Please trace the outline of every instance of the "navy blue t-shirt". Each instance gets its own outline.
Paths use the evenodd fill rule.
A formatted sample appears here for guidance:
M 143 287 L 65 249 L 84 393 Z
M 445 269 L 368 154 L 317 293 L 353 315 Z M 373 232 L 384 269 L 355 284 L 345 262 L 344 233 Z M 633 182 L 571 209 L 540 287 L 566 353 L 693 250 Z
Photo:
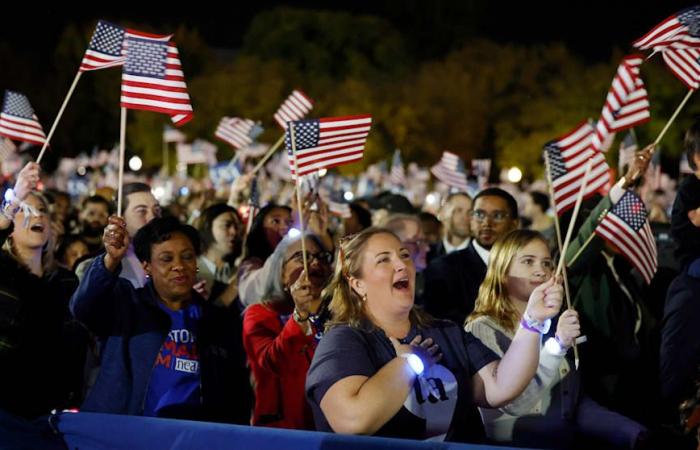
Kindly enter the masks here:
M 164 305 L 158 304 L 170 316 L 171 324 L 171 329 L 157 356 L 149 382 L 144 407 L 144 416 L 168 417 L 195 417 L 201 406 L 199 353 L 197 345 L 197 333 L 198 323 L 202 313 L 199 305 L 193 304 L 178 311 L 172 311 Z
M 443 356 L 442 360 L 414 382 L 414 386 L 400 410 L 374 435 L 381 436 L 420 439 L 433 439 L 463 442 L 478 442 L 484 439 L 483 427 L 471 394 L 471 377 L 483 367 L 499 357 L 470 333 L 466 333 L 453 322 L 436 320 L 430 327 L 418 330 L 414 327 L 402 342 L 410 342 L 418 333 L 424 338 L 431 337 L 438 345 Z M 393 346 L 382 330 L 368 327 L 356 328 L 344 325 L 334 327 L 323 336 L 316 350 L 307 376 L 306 393 L 313 412 L 317 431 L 333 431 L 320 408 L 321 400 L 331 386 L 341 379 L 355 375 L 371 377 L 396 356 Z

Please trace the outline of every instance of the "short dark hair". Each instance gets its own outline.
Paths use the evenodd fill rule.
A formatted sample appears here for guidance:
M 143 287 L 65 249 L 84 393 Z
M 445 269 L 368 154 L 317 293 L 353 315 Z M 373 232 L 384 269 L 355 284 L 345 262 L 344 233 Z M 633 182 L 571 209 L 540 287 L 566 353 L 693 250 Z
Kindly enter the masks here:
M 145 183 L 139 182 L 134 182 L 132 183 L 128 183 L 123 185 L 122 191 L 123 205 L 123 211 L 126 211 L 128 208 L 129 200 L 128 198 L 131 194 L 139 192 L 146 192 L 151 193 L 151 187 Z
M 436 225 L 440 226 L 442 224 L 438 218 L 438 217 L 431 213 L 423 211 L 418 214 L 419 220 L 427 222 L 431 222 Z
M 512 219 L 519 219 L 518 209 L 518 205 L 514 197 L 506 191 L 502 189 L 495 187 L 491 187 L 483 190 L 478 193 L 473 199 L 475 204 L 478 199 L 482 197 L 490 196 L 499 197 L 506 201 Z
M 175 217 L 164 217 L 162 218 L 155 218 L 138 230 L 134 238 L 134 250 L 137 257 L 141 262 L 147 262 L 151 260 L 151 256 L 152 245 L 161 243 L 171 239 L 173 233 L 181 233 L 191 242 L 197 255 L 200 253 L 200 238 L 195 228 L 189 225 L 183 224 Z
M 700 154 L 700 119 L 697 119 L 693 124 L 686 132 L 684 140 L 684 148 L 689 166 L 695 171 L 698 169 L 695 163 L 694 158 L 695 155 Z
M 372 218 L 371 213 L 357 202 L 352 202 L 349 206 L 351 210 L 358 218 L 358 222 L 363 229 L 367 228 L 372 226 Z
M 215 242 L 212 229 L 214 220 L 221 215 L 228 212 L 233 213 L 234 219 L 236 223 L 236 250 L 240 252 L 241 237 L 243 233 L 242 225 L 242 221 L 236 209 L 224 203 L 217 203 L 208 207 L 203 211 L 198 223 L 198 228 L 202 242 L 202 251 L 207 251 L 211 245 Z
M 529 193 L 533 203 L 539 206 L 543 212 L 549 211 L 550 206 L 550 201 L 549 196 L 541 192 L 537 191 L 532 191 Z
M 109 201 L 103 197 L 99 195 L 93 195 L 88 197 L 84 200 L 82 205 L 84 210 L 88 203 L 98 204 L 102 204 L 106 206 L 108 211 L 109 215 L 113 214 L 114 211 L 112 202 Z

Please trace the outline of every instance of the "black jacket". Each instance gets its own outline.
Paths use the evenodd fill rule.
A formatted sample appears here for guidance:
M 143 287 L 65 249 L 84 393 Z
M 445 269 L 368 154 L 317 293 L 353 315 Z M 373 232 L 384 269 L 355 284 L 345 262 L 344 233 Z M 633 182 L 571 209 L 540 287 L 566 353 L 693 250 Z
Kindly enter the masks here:
M 450 253 L 436 259 L 430 263 L 424 272 L 425 284 L 421 300 L 427 312 L 438 318 L 451 320 L 461 326 L 468 315 L 473 311 L 479 288 L 486 275 L 486 266 L 471 242 L 465 249 Z

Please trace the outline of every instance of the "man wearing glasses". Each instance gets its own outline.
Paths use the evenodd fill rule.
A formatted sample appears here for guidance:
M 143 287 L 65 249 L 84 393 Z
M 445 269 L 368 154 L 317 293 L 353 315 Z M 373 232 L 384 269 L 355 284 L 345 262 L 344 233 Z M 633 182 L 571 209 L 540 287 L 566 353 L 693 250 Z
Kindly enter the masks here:
M 449 319 L 461 325 L 474 307 L 479 288 L 485 277 L 490 249 L 496 240 L 519 226 L 517 202 L 510 194 L 499 188 L 488 188 L 483 190 L 475 197 L 472 210 L 470 212 L 470 227 L 473 238 L 466 248 L 453 252 L 431 261 L 425 272 L 425 287 L 422 299 L 425 309 L 435 317 Z

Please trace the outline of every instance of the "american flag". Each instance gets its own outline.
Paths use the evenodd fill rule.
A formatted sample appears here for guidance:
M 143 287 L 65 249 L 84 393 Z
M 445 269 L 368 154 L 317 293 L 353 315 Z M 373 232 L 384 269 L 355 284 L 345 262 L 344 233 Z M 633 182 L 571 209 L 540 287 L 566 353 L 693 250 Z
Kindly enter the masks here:
M 604 144 L 610 134 L 627 129 L 650 120 L 649 102 L 644 84 L 639 74 L 639 67 L 644 59 L 638 55 L 630 55 L 625 57 L 619 66 L 607 96 L 606 101 L 596 126 L 596 131 L 591 143 L 595 150 L 604 151 Z
M 597 192 L 605 189 L 610 181 L 609 167 L 603 154 L 592 149 L 591 144 L 594 134 L 593 127 L 585 121 L 567 134 L 546 144 L 544 148 L 550 173 L 556 213 L 560 215 L 570 208 L 574 206 L 578 194 L 581 187 L 588 160 L 592 158 L 592 164 L 584 198 L 588 198 Z
M 253 143 L 253 139 L 251 136 L 251 132 L 256 125 L 254 121 L 247 119 L 223 117 L 220 121 L 215 132 L 216 137 L 238 149 L 245 147 Z
M 634 158 L 635 154 L 638 150 L 638 146 L 637 142 L 636 137 L 633 130 L 630 130 L 620 144 L 618 162 L 618 171 L 623 174 L 626 166 L 627 168 L 632 162 Z
M 687 48 L 700 47 L 700 6 L 694 6 L 683 10 L 673 15 L 666 19 L 633 44 L 637 48 L 644 50 L 653 49 L 656 51 L 662 51 L 669 47 L 678 48 Z
M 9 139 L 4 137 L 0 139 L 0 162 L 2 162 L 10 156 L 16 151 L 16 147 L 14 143 Z
M 390 176 L 390 181 L 393 186 L 402 188 L 405 187 L 406 181 L 405 169 L 404 168 L 401 157 L 401 153 L 399 149 L 396 149 L 393 155 Z
M 485 186 L 490 174 L 492 159 L 473 159 L 471 162 L 472 169 L 472 174 L 476 177 L 477 181 L 478 189 L 481 189 Z
M 314 172 L 323 168 L 330 168 L 362 160 L 365 144 L 371 127 L 372 115 L 357 115 L 294 121 L 290 121 L 285 136 L 285 143 L 288 153 L 290 167 L 293 178 L 297 175 L 295 168 L 298 169 L 298 175 L 303 175 Z M 295 140 L 296 161 L 293 151 L 290 132 L 293 128 Z
M 128 37 L 125 42 L 128 48 L 127 59 L 122 72 L 121 99 L 121 106 L 131 109 L 146 110 L 168 114 L 175 125 L 180 126 L 192 119 L 193 113 L 176 45 L 172 42 L 162 42 Z
M 99 20 L 79 68 L 80 72 L 96 70 L 123 65 L 126 60 L 126 49 L 124 45 L 124 40 L 129 37 L 146 39 L 165 42 L 169 41 L 171 36 L 156 35 L 142 32 L 131 29 L 127 29 L 103 20 Z
M 294 90 L 284 102 L 283 102 L 274 115 L 274 119 L 283 129 L 287 130 L 287 122 L 292 121 L 296 121 L 302 119 L 310 112 L 313 107 L 313 101 L 305 94 L 299 90 Z
M 647 216 L 647 211 L 641 199 L 632 191 L 628 190 L 604 217 L 597 226 L 595 233 L 617 248 L 621 253 L 642 275 L 648 285 L 657 270 L 657 253 L 655 241 Z
M 328 202 L 329 212 L 332 214 L 342 218 L 348 218 L 352 217 L 351 209 L 348 203 L 344 202 L 339 202 L 331 200 Z
M 461 159 L 458 155 L 444 150 L 440 161 L 431 168 L 431 173 L 440 181 L 449 186 L 465 192 L 468 190 L 467 176 L 463 161 Z
M 45 134 L 29 101 L 25 95 L 10 90 L 6 90 L 2 107 L 0 114 L 0 135 L 12 139 L 39 145 L 44 144 L 46 138 Z
M 685 84 L 690 89 L 698 89 L 700 86 L 700 49 L 691 48 L 685 49 L 668 49 L 662 52 L 662 56 L 666 64 L 673 74 Z

